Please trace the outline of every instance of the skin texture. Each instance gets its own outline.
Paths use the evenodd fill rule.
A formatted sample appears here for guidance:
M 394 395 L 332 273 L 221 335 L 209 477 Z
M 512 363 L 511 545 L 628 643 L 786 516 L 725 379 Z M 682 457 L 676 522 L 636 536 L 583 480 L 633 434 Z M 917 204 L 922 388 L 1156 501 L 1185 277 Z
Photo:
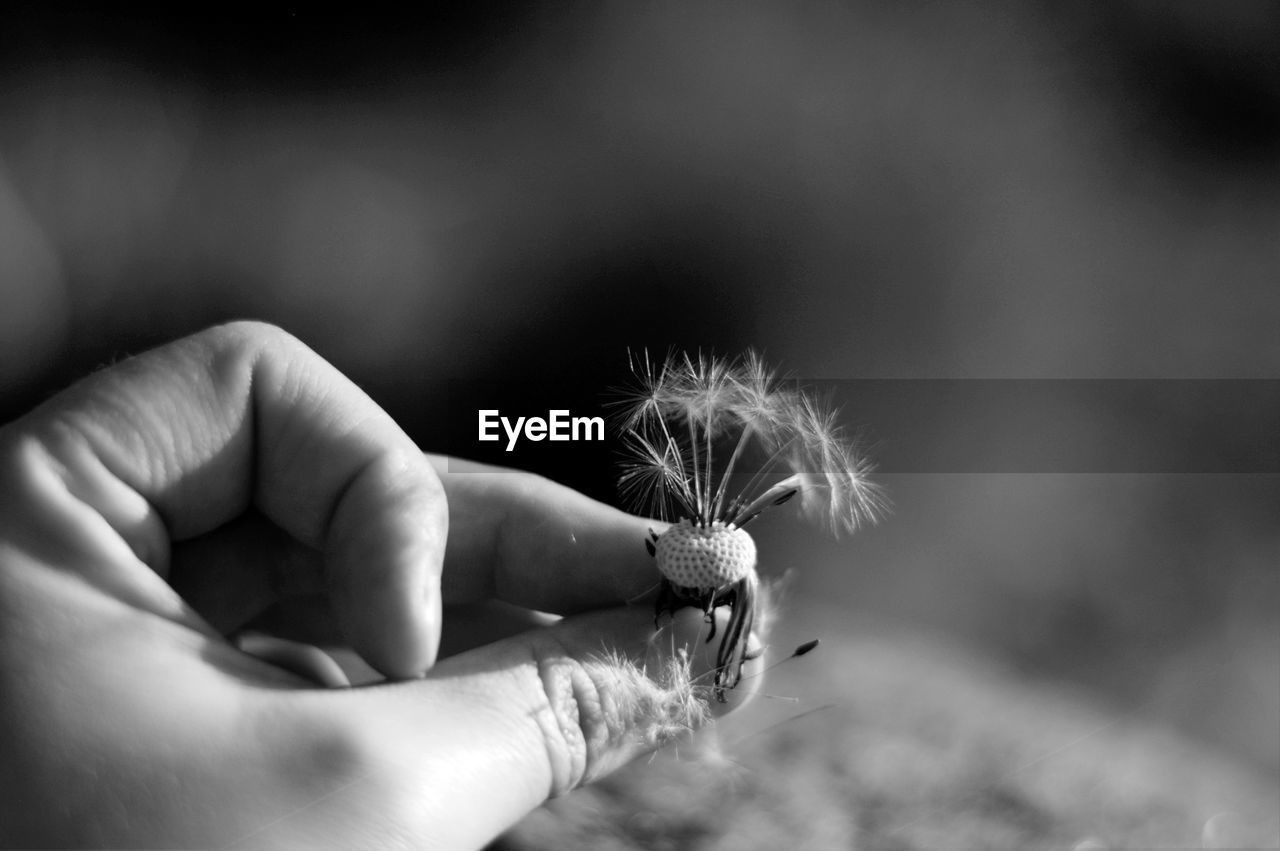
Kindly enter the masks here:
M 477 848 L 532 809 L 662 743 L 672 733 L 671 717 L 659 718 L 663 693 L 647 676 L 688 646 L 695 678 L 710 668 L 700 617 L 687 610 L 655 634 L 651 605 L 621 605 L 653 589 L 657 576 L 642 543 L 652 522 L 623 514 L 544 479 L 425 456 L 373 401 L 297 340 L 270 326 L 241 322 L 210 330 L 100 371 L 0 431 L 0 727 L 0 846 Z M 320 688 L 325 657 L 281 666 L 240 650 L 227 637 L 250 623 L 309 641 L 340 639 L 389 681 L 362 688 Z M 440 661 L 442 624 L 465 613 L 468 650 Z M 549 622 L 532 610 L 566 616 L 551 625 L 520 632 L 520 626 Z M 486 623 L 504 639 L 486 644 Z

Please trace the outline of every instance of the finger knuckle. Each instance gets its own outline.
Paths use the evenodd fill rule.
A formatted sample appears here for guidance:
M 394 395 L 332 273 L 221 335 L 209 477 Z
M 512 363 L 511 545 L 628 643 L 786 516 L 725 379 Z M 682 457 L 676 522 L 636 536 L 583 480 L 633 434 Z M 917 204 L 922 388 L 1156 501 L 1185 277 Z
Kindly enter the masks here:
M 553 779 L 552 795 L 562 794 L 590 781 L 616 767 L 614 763 L 647 748 L 636 728 L 634 683 L 626 670 L 604 658 L 579 658 L 552 633 L 535 647 L 538 675 L 546 699 L 540 719 Z
M 296 338 L 278 325 L 258 320 L 236 320 L 211 327 L 199 335 L 213 341 L 220 346 L 235 348 L 247 345 L 256 346 L 297 342 Z
M 591 682 L 579 664 L 552 641 L 534 653 L 544 702 L 534 716 L 541 731 L 552 781 L 551 796 L 562 795 L 581 784 L 587 775 L 594 707 L 598 702 L 585 693 L 584 684 Z

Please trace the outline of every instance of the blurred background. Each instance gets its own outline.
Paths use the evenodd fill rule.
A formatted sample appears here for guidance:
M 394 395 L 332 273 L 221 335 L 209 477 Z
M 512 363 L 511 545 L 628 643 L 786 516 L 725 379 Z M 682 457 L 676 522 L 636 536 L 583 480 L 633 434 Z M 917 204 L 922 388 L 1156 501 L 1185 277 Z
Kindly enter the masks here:
M 358 381 L 426 447 L 474 455 L 475 398 L 527 415 L 558 406 L 598 414 L 601 391 L 626 379 L 627 348 L 760 349 L 787 372 L 834 388 L 852 426 L 864 433 L 896 510 L 884 523 L 839 543 L 787 522 L 758 526 L 765 572 L 793 571 L 787 607 L 800 611 L 820 600 L 835 624 L 891 623 L 974 648 L 1031 679 L 1070 683 L 1104 705 L 1178 728 L 1273 777 L 1280 775 L 1280 59 L 1280 8 L 1271 2 L 854 2 L 811 4 L 459 4 L 406 21 L 359 9 L 341 15 L 294 5 L 243 16 L 193 13 L 141 20 L 90 11 L 5 13 L 0 25 L 0 414 L 7 421 L 84 372 L 227 318 L 256 318 L 282 324 Z M 546 447 L 507 458 L 613 500 L 607 454 Z

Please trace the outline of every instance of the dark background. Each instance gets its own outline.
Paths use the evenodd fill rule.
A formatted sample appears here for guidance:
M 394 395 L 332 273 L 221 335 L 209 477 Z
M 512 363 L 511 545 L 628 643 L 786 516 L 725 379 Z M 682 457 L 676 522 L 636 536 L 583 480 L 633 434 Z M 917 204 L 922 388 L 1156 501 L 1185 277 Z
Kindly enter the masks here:
M 743 9 L 727 4 L 468 4 L 406 19 L 363 6 L 339 15 L 302 6 L 144 18 L 81 10 L 6 12 L 0 22 L 0 416 L 7 420 L 88 370 L 215 322 L 248 316 L 284 325 L 357 380 L 427 448 L 483 454 L 467 437 L 485 393 L 518 415 L 601 412 L 601 393 L 626 378 L 627 349 L 761 350 L 788 372 L 834 391 L 880 461 L 895 513 L 882 524 L 842 542 L 782 521 L 758 525 L 765 572 L 794 568 L 791 607 L 822 599 L 854 624 L 882 618 L 975 646 L 1035 678 L 1073 682 L 1102 702 L 1187 730 L 1274 774 L 1280 771 L 1280 392 L 1280 14 L 1271 2 L 986 3 L 848 2 Z M 612 499 L 609 449 L 544 444 L 489 458 L 535 469 Z

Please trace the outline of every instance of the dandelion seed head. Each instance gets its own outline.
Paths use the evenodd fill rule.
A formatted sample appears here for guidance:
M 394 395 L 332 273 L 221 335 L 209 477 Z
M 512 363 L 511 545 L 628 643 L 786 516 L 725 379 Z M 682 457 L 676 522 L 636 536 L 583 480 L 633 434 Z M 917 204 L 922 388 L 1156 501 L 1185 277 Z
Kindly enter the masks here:
M 660 535 L 653 531 L 647 544 L 662 576 L 655 608 L 658 615 L 693 606 L 711 616 L 717 607 L 728 607 L 729 618 L 720 639 L 712 694 L 720 701 L 739 683 L 760 604 L 755 544 L 743 528 L 765 512 L 794 500 L 806 515 L 821 521 L 838 534 L 875 519 L 885 505 L 882 495 L 868 479 L 869 467 L 840 426 L 837 409 L 790 382 L 780 380 L 757 353 L 749 352 L 733 361 L 704 354 L 673 356 L 656 365 L 647 355 L 631 357 L 636 383 L 621 399 L 626 457 L 619 480 L 620 490 L 637 508 L 674 524 Z
M 717 520 L 707 527 L 696 527 L 684 518 L 658 540 L 655 555 L 659 570 L 668 580 L 683 588 L 714 590 L 741 580 L 750 572 L 755 570 L 757 553 L 754 541 L 745 530 L 729 527 Z
M 671 354 L 659 365 L 645 353 L 630 358 L 637 384 L 623 395 L 626 460 L 619 481 L 621 492 L 634 507 L 673 521 L 685 517 L 705 525 L 717 521 L 741 526 L 768 508 L 795 495 L 805 516 L 820 519 L 835 532 L 852 531 L 882 514 L 886 503 L 879 489 L 869 481 L 870 466 L 844 432 L 835 406 L 779 378 L 759 354 L 749 351 L 735 361 L 700 353 L 696 356 Z M 765 456 L 743 483 L 730 481 L 732 474 L 745 472 L 753 452 Z

